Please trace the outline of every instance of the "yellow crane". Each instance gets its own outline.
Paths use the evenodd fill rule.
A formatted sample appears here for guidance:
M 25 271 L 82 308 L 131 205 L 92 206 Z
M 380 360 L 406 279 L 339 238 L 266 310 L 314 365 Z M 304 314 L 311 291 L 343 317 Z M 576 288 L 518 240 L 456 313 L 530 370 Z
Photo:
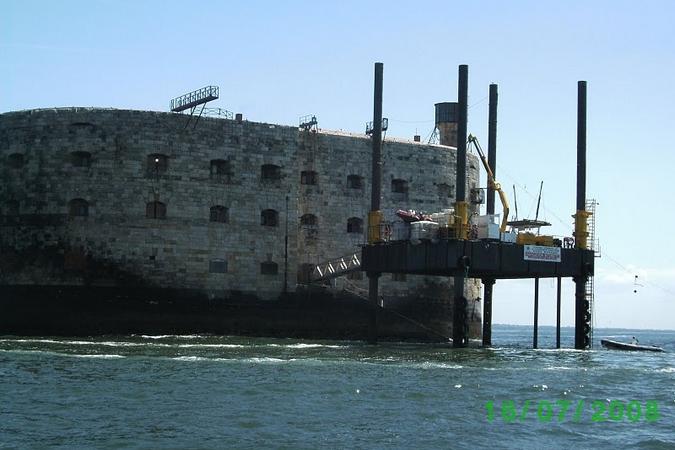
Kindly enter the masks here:
M 500 233 L 505 233 L 508 220 L 509 210 L 509 205 L 505 194 L 501 188 L 500 183 L 496 182 L 494 175 L 490 167 L 487 159 L 476 137 L 470 134 L 468 137 L 469 144 L 473 144 L 477 151 L 488 176 L 488 188 L 492 189 L 498 193 L 503 210 L 503 214 L 500 229 Z

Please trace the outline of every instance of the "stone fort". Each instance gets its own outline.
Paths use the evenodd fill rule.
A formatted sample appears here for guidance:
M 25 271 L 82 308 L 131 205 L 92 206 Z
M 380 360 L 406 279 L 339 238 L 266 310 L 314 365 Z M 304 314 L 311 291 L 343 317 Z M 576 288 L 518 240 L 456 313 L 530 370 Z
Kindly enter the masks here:
M 193 129 L 183 114 L 94 108 L 59 108 L 0 113 L 0 288 L 5 319 L 0 319 L 0 332 L 183 332 L 194 331 L 327 337 L 361 337 L 365 331 L 367 278 L 360 270 L 318 286 L 309 284 L 310 272 L 319 262 L 357 252 L 365 240 L 370 197 L 372 143 L 369 136 L 248 121 L 203 117 Z M 382 209 L 387 220 L 394 220 L 397 208 L 436 212 L 453 205 L 455 189 L 456 148 L 448 145 L 435 145 L 386 137 L 383 144 Z M 447 278 L 382 274 L 380 285 L 384 309 L 393 314 L 382 319 L 381 333 L 392 338 L 430 337 L 429 330 L 450 337 L 452 322 L 452 280 Z M 480 335 L 480 285 L 475 279 L 467 282 L 472 337 Z M 468 154 L 468 189 L 477 187 L 479 160 Z

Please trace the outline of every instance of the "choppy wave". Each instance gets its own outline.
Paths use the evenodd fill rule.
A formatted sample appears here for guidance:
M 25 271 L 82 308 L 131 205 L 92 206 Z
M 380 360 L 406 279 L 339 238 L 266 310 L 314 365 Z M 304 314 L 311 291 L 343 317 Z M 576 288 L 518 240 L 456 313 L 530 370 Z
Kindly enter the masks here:
M 333 348 L 335 349 L 346 348 L 349 346 L 341 345 L 320 344 L 316 343 L 308 344 L 304 343 L 288 344 L 280 344 L 273 343 L 269 344 L 264 345 L 270 347 L 275 347 L 296 349 L 319 348 Z
M 535 352 L 552 353 L 568 353 L 566 352 L 575 353 L 582 353 L 586 354 L 595 352 L 596 350 L 593 349 L 585 350 L 570 348 L 562 348 L 558 349 L 552 348 L 551 349 L 545 348 L 542 348 L 538 349 L 530 349 Z
M 208 338 L 208 336 L 200 335 L 140 335 L 141 338 L 148 339 L 167 339 L 171 338 L 176 339 L 199 339 Z
M 360 447 L 376 441 L 383 446 L 437 448 L 448 447 L 448 435 L 458 447 L 485 448 L 504 441 L 508 446 L 528 449 L 569 446 L 603 448 L 612 445 L 626 447 L 673 448 L 671 380 L 675 371 L 675 333 L 641 333 L 640 340 L 663 343 L 668 352 L 662 354 L 554 349 L 554 336 L 539 342 L 547 349 L 531 350 L 531 327 L 514 328 L 517 332 L 494 336 L 501 348 L 453 350 L 450 346 L 385 342 L 375 346 L 360 342 L 198 335 L 68 337 L 46 336 L 0 336 L 0 398 L 9 414 L 9 432 L 3 435 L 3 444 L 23 449 L 27 435 L 36 442 L 56 442 L 65 447 L 93 447 L 113 436 L 120 436 L 110 447 L 131 443 L 143 447 L 189 448 L 197 435 L 204 447 L 253 447 L 267 436 L 278 437 L 277 446 L 319 448 L 329 442 L 338 447 Z M 591 420 L 593 401 L 601 400 L 606 406 L 614 400 L 639 402 L 643 418 L 634 423 L 627 419 L 599 424 Z M 560 399 L 569 400 L 573 406 L 583 399 L 585 408 L 578 424 L 571 418 L 575 408 L 570 406 L 569 419 L 559 420 L 557 408 L 549 423 L 542 422 L 537 403 L 545 399 L 556 409 Z M 509 400 L 527 420 L 508 425 L 504 421 L 504 401 Z M 646 400 L 657 401 L 662 418 L 648 423 L 645 419 Z M 493 400 L 495 419 L 489 423 L 485 403 Z M 77 424 L 78 432 L 64 435 L 64 424 Z M 370 411 L 383 411 L 387 414 L 370 414 L 366 423 L 362 417 Z M 157 423 L 157 417 L 177 418 L 173 421 Z M 568 330 L 566 343 L 573 346 L 573 337 Z
M 403 364 L 407 367 L 427 369 L 462 369 L 465 367 L 462 365 L 454 364 L 450 363 L 438 362 L 420 362 L 422 363 Z
M 171 345 L 167 344 L 167 346 L 182 348 L 242 348 L 251 347 L 246 345 L 236 344 L 209 344 L 201 343 L 199 344 L 181 344 Z
M 272 357 L 258 357 L 236 358 L 227 358 L 211 357 L 197 356 L 191 355 L 193 356 L 181 356 L 170 358 L 173 360 L 179 361 L 194 362 L 206 361 L 207 362 L 221 361 L 232 362 L 241 362 L 264 363 L 284 363 L 298 361 L 298 359 L 294 358 L 285 359 Z
M 209 360 L 209 358 L 194 356 L 178 356 L 180 357 L 176 357 L 170 358 L 177 361 L 187 361 L 191 362 L 198 361 L 204 361 Z
M 146 347 L 150 346 L 161 347 L 169 347 L 171 344 L 155 343 L 129 342 L 127 341 L 93 341 L 71 340 L 38 339 L 0 339 L 0 342 L 19 343 L 42 344 L 77 345 L 88 346 L 128 347 Z
M 19 349 L 0 349 L 0 352 L 6 353 L 25 354 L 39 354 L 62 357 L 79 358 L 88 358 L 109 359 L 113 359 L 124 358 L 127 356 L 116 354 L 89 354 L 67 353 L 45 350 L 25 349 L 27 350 Z

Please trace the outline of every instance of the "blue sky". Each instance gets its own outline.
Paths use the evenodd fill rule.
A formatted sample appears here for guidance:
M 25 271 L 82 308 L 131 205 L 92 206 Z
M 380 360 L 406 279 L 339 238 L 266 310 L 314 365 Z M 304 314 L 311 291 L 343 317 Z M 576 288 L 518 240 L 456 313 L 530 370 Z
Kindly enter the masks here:
M 576 81 L 588 80 L 588 196 L 598 199 L 597 227 L 603 254 L 596 262 L 596 324 L 602 326 L 675 329 L 675 271 L 670 179 L 675 162 L 672 142 L 675 68 L 675 2 L 584 1 L 550 2 L 535 1 L 339 2 L 286 1 L 204 2 L 98 0 L 78 1 L 0 1 L 0 112 L 54 106 L 93 106 L 167 111 L 170 98 L 206 85 L 220 85 L 222 97 L 213 105 L 243 114 L 250 120 L 295 125 L 302 114 L 317 114 L 320 127 L 361 132 L 372 114 L 373 62 L 384 62 L 384 115 L 390 119 L 389 136 L 427 138 L 433 128 L 433 103 L 456 100 L 457 65 L 469 64 L 469 130 L 486 144 L 488 84 L 499 83 L 498 177 L 512 198 L 512 184 L 517 183 L 520 216 L 533 215 L 539 181 L 544 180 L 543 216 L 554 224 L 550 231 L 558 235 L 571 235 L 575 199 L 576 131 Z M 532 281 L 498 283 L 495 289 L 494 321 L 501 323 L 532 323 Z M 554 324 L 555 285 L 550 281 L 541 281 L 540 324 Z M 573 322 L 573 283 L 564 283 L 563 324 Z M 643 286 L 633 286 L 636 273 Z

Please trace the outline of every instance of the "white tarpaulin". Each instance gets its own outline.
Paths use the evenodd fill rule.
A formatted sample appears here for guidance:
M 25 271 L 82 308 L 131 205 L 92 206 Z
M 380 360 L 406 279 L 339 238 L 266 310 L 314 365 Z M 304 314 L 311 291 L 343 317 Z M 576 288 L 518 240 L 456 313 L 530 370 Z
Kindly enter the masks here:
M 532 261 L 555 262 L 561 262 L 561 249 L 557 247 L 539 246 L 531 245 L 524 245 L 524 259 Z

